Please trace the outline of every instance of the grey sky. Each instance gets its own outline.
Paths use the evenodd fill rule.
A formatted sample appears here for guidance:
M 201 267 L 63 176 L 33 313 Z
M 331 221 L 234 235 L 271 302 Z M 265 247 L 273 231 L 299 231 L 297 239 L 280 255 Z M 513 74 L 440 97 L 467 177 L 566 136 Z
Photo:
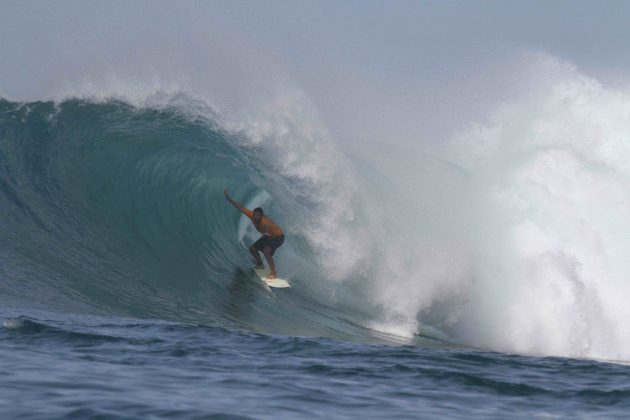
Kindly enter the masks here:
M 623 1 L 596 2 L 592 1 L 381 1 L 290 2 L 227 2 L 220 15 L 223 20 L 256 37 L 261 37 L 282 52 L 314 65 L 322 61 L 342 62 L 367 67 L 384 76 L 413 77 L 441 72 L 475 59 L 479 55 L 492 55 L 510 49 L 543 50 L 591 67 L 598 67 L 603 64 L 627 68 L 630 63 L 630 50 L 626 47 L 630 34 L 630 3 Z
M 139 36 L 148 27 L 161 24 L 165 32 L 170 28 L 185 31 L 188 22 L 239 34 L 284 57 L 297 66 L 339 65 L 360 67 L 383 78 L 404 78 L 431 77 L 444 72 L 456 72 L 460 66 L 513 49 L 542 50 L 570 60 L 586 68 L 612 67 L 626 71 L 630 66 L 630 3 L 625 1 L 387 1 L 362 0 L 348 1 L 281 1 L 161 2 L 145 1 L 123 2 L 46 1 L 30 2 L 4 0 L 0 17 L 0 51 L 4 65 L 17 57 L 41 54 L 51 41 L 79 36 L 86 31 L 108 37 L 112 32 Z
M 457 102 L 460 112 L 474 118 L 482 99 L 500 100 L 499 93 L 512 79 L 494 81 L 507 61 L 524 52 L 544 52 L 576 64 L 580 71 L 606 82 L 625 84 L 630 71 L 630 2 L 624 1 L 358 1 L 219 1 L 215 2 L 115 1 L 101 2 L 71 1 L 3 1 L 0 6 L 0 93 L 15 99 L 38 99 L 57 95 L 73 83 L 103 83 L 103 78 L 113 78 L 122 85 L 171 83 L 184 85 L 196 92 L 204 87 L 221 102 L 242 102 L 264 90 L 267 79 L 289 79 L 306 91 L 333 130 L 336 126 L 341 135 L 350 135 L 366 124 L 398 127 L 399 137 L 416 129 L 417 114 L 433 113 L 442 124 Z M 421 121 L 426 130 L 432 121 Z

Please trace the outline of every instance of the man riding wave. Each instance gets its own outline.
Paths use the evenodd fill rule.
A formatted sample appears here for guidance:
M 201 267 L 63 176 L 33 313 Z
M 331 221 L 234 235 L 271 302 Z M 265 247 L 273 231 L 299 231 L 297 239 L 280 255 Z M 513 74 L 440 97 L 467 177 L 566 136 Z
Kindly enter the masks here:
M 255 208 L 253 211 L 244 207 L 230 197 L 227 190 L 224 190 L 224 194 L 227 200 L 236 208 L 247 216 L 251 220 L 255 228 L 264 235 L 254 243 L 249 249 L 256 263 L 254 269 L 260 269 L 264 268 L 259 252 L 263 252 L 270 268 L 270 274 L 265 278 L 270 279 L 277 278 L 273 254 L 284 242 L 284 232 L 279 226 L 268 217 L 264 215 L 263 209 L 259 207 Z

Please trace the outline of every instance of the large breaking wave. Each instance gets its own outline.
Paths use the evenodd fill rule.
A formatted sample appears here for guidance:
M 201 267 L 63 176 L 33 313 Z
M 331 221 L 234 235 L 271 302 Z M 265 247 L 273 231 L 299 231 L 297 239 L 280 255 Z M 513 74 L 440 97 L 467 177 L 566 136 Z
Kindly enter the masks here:
M 53 102 L 0 102 L 0 151 L 2 296 L 8 303 L 63 312 L 71 311 L 229 325 L 267 333 L 325 336 L 358 339 L 422 340 L 424 335 L 455 343 L 513 352 L 629 360 L 630 315 L 626 301 L 630 291 L 628 258 L 630 183 L 628 138 L 630 100 L 624 92 L 611 90 L 567 64 L 547 56 L 526 56 L 528 76 L 523 93 L 512 94 L 485 122 L 471 124 L 438 147 L 422 141 L 412 145 L 390 139 L 353 149 L 334 140 L 314 113 L 299 100 L 283 98 L 249 121 L 217 113 L 204 101 L 185 94 L 155 94 L 140 102 L 117 99 L 66 99 Z M 292 290 L 270 294 L 261 289 L 251 271 L 246 245 L 256 237 L 247 223 L 222 197 L 224 187 L 247 206 L 262 205 L 289 235 L 277 256 L 280 272 L 295 284 Z
M 320 242 L 318 235 L 324 234 L 321 220 L 331 223 L 346 215 L 330 214 L 331 205 L 326 205 L 326 219 L 321 219 L 322 204 L 335 197 L 309 194 L 312 189 L 324 193 L 326 186 L 318 174 L 330 175 L 331 168 L 313 168 L 288 154 L 275 161 L 264 154 L 274 152 L 244 141 L 246 133 L 219 128 L 210 109 L 203 114 L 191 111 L 194 101 L 188 100 L 186 106 L 136 107 L 118 100 L 95 101 L 75 99 L 58 102 L 0 102 L 2 146 L 2 240 L 3 294 L 18 303 L 60 311 L 90 311 L 109 315 L 130 316 L 233 325 L 266 332 L 339 336 L 365 334 L 357 323 L 353 300 L 348 298 L 340 308 L 326 308 L 326 300 L 334 291 L 326 290 L 326 275 L 315 262 L 335 246 Z M 290 233 L 288 243 L 277 256 L 281 272 L 293 282 L 296 290 L 273 295 L 263 290 L 252 271 L 245 246 L 256 237 L 243 218 L 223 198 L 224 187 L 249 206 L 262 205 Z

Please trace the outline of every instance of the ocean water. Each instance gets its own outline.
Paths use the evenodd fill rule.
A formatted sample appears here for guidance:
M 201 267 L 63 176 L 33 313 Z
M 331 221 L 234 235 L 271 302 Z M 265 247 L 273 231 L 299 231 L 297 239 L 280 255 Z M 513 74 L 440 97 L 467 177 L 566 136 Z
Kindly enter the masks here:
M 458 418 L 552 417 L 625 417 L 629 406 L 628 366 L 620 364 L 552 357 L 529 357 L 441 345 L 430 346 L 369 344 L 328 339 L 254 333 L 250 331 L 198 324 L 114 318 L 56 316 L 59 320 L 8 316 L 4 319 L 0 348 L 3 375 L 2 412 L 6 418 L 333 418 L 437 417 Z
M 598 142 L 567 141 L 553 124 L 536 122 L 539 137 L 530 146 L 494 143 L 475 158 L 484 168 L 466 165 L 472 134 L 463 134 L 454 144 L 453 163 L 431 158 L 381 157 L 376 161 L 343 152 L 325 132 L 293 119 L 237 123 L 201 101 L 186 95 L 157 95 L 137 104 L 118 98 L 72 98 L 56 101 L 18 102 L 0 98 L 0 376 L 0 413 L 6 418 L 368 418 L 624 417 L 630 405 L 628 323 L 626 301 L 626 168 L 614 133 Z M 278 271 L 294 285 L 290 290 L 265 290 L 252 270 L 246 247 L 257 237 L 249 222 L 224 200 L 224 188 L 249 207 L 261 206 L 287 231 L 287 240 L 277 254 Z M 588 83 L 584 89 L 599 100 L 606 96 Z M 493 142 L 493 127 L 481 131 L 487 144 Z M 409 184 L 409 170 L 427 182 Z M 554 116 L 560 128 L 565 114 Z

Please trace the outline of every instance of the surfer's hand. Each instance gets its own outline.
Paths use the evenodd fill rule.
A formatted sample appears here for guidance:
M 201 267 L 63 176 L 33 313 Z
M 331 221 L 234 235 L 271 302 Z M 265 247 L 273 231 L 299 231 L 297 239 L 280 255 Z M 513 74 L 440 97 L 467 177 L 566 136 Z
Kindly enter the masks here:
M 224 189 L 224 196 L 229 199 L 229 195 L 227 189 Z

